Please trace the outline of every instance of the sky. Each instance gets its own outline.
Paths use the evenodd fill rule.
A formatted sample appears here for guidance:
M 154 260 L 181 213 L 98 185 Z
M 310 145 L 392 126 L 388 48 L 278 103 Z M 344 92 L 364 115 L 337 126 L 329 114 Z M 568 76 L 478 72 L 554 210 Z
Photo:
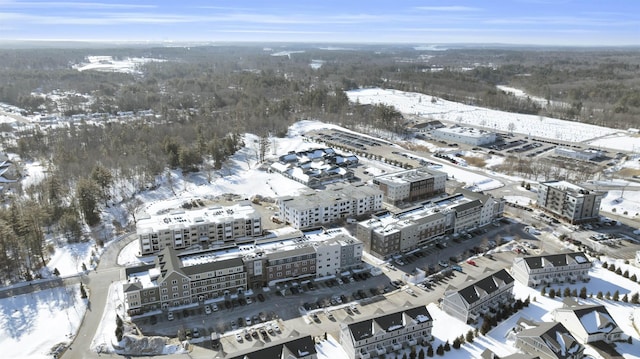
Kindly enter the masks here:
M 406 43 L 410 44 L 475 43 L 497 43 L 523 45 L 606 46 L 640 45 L 640 1 L 634 0 L 424 0 L 313 0 L 178 0 L 120 0 L 84 1 L 0 0 L 0 40 L 47 40 L 160 42 L 204 41 L 299 42 L 350 43 Z

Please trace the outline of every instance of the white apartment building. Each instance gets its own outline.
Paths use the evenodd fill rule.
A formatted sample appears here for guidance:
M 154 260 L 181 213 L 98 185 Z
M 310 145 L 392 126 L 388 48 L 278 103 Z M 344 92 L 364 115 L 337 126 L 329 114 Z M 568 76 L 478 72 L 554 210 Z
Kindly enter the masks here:
M 425 344 L 433 339 L 432 334 L 433 320 L 425 305 L 378 316 L 353 323 L 340 325 L 340 343 L 350 359 L 366 359 L 379 357 L 388 353 L 398 352 L 402 349 L 414 346 L 418 344 Z
M 503 305 L 512 305 L 514 297 L 513 288 L 515 283 L 514 279 L 506 270 L 502 269 L 478 280 L 472 282 L 460 289 L 446 291 L 441 305 L 442 310 L 448 314 L 466 323 L 476 323 L 481 316 L 489 313 L 491 309 L 498 310 Z
M 277 203 L 279 210 L 279 218 L 295 228 L 300 229 L 315 227 L 339 221 L 352 216 L 359 216 L 380 210 L 382 206 L 383 195 L 381 191 L 371 186 L 340 185 L 328 188 L 323 191 L 314 191 L 305 193 L 295 197 L 289 196 L 278 198 Z
M 226 207 L 212 207 L 185 211 L 179 210 L 164 214 L 159 214 L 140 218 L 136 224 L 136 230 L 140 246 L 140 254 L 145 255 L 158 252 L 167 247 L 178 249 L 185 249 L 195 245 L 199 245 L 205 248 L 212 246 L 234 243 L 238 239 L 262 236 L 262 224 L 260 214 L 247 202 Z
M 524 257 L 515 257 L 512 265 L 511 272 L 514 278 L 519 282 L 530 287 L 544 286 L 549 284 L 568 283 L 574 283 L 577 281 L 589 281 L 589 271 L 592 265 L 584 253 L 580 252 L 567 253 Z
M 426 199 L 445 192 L 445 187 L 447 178 L 447 174 L 443 172 L 424 167 L 420 168 L 401 171 L 377 176 L 373 178 L 373 182 L 384 194 L 384 201 L 395 205 L 402 202 L 412 202 Z
M 495 142 L 497 137 L 496 133 L 480 129 L 469 127 L 459 127 L 446 128 L 439 128 L 431 131 L 431 135 L 440 139 L 462 143 L 474 146 L 478 146 L 493 143 Z
M 570 223 L 575 224 L 598 220 L 601 201 L 605 194 L 601 192 L 592 191 L 565 181 L 549 181 L 540 183 L 538 189 L 537 205 L 544 210 Z

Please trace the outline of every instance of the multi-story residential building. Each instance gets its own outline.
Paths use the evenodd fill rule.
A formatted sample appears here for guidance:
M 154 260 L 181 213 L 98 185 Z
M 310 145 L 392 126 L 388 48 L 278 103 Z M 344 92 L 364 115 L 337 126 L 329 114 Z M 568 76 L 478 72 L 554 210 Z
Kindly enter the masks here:
M 496 133 L 470 127 L 460 127 L 457 126 L 449 128 L 439 128 L 430 132 L 432 136 L 440 139 L 477 146 L 485 145 L 496 142 L 497 137 Z
M 249 288 L 259 288 L 290 280 L 307 280 L 317 277 L 339 274 L 362 264 L 363 244 L 344 229 L 319 230 L 298 234 L 262 239 L 251 244 L 231 245 L 221 248 L 179 254 L 170 246 L 160 252 L 154 264 L 127 268 L 125 272 L 127 280 L 123 287 L 128 312 L 133 315 L 151 310 L 168 308 L 193 303 L 219 299 L 228 299 L 228 296 L 241 295 Z
M 555 309 L 552 313 L 555 321 L 563 324 L 578 341 L 583 344 L 591 343 L 597 341 L 602 341 L 609 343 L 616 341 L 626 340 L 627 336 L 620 328 L 607 310 L 605 306 L 601 305 L 563 305 L 563 307 Z
M 503 305 L 510 305 L 513 301 L 514 296 L 513 291 L 514 283 L 514 279 L 506 270 L 502 269 L 478 280 L 474 281 L 459 289 L 446 291 L 441 306 L 443 311 L 456 318 L 461 320 L 466 323 L 471 322 L 476 322 L 482 315 L 487 314 L 492 310 L 497 310 Z
M 561 323 L 551 322 L 534 322 L 521 318 L 514 329 L 517 332 L 515 346 L 523 352 L 541 359 L 579 359 L 583 358 L 585 348 L 571 334 Z
M 226 207 L 214 207 L 185 211 L 181 210 L 139 218 L 136 224 L 136 230 L 140 246 L 140 255 L 146 255 L 156 253 L 167 247 L 178 249 L 184 249 L 197 245 L 205 248 L 210 247 L 227 245 L 243 239 L 249 239 L 262 235 L 261 215 L 247 202 Z
M 422 344 L 432 340 L 433 320 L 425 305 L 382 315 L 349 324 L 340 324 L 340 342 L 350 359 L 367 359 L 381 356 L 387 353 L 396 352 L 404 348 Z
M 317 351 L 314 340 L 311 336 L 306 336 L 279 343 L 258 349 L 252 348 L 251 351 L 245 352 L 233 353 L 237 356 L 230 357 L 230 359 L 318 359 Z
M 279 210 L 279 218 L 283 221 L 298 229 L 314 227 L 339 221 L 352 216 L 360 216 L 378 211 L 382 208 L 383 193 L 376 188 L 369 186 L 338 185 L 340 186 L 330 187 L 323 191 L 308 192 L 295 197 L 289 196 L 278 198 L 277 203 Z
M 373 178 L 373 182 L 384 194 L 384 201 L 391 204 L 396 205 L 403 202 L 413 202 L 430 198 L 436 195 L 444 193 L 447 178 L 447 174 L 443 172 L 423 167 L 421 168 L 413 169 L 381 175 Z
M 573 283 L 577 281 L 589 281 L 589 270 L 592 264 L 583 252 L 566 253 L 536 256 L 520 257 L 515 257 L 512 265 L 511 272 L 514 278 L 519 282 L 530 287 L 544 286 L 549 284 L 566 283 L 564 282 Z
M 242 259 L 238 257 L 218 260 L 212 260 L 210 253 L 178 255 L 173 248 L 167 247 L 159 253 L 153 266 L 145 265 L 126 269 L 127 281 L 123 286 L 126 309 L 130 315 L 138 314 L 146 311 L 160 309 L 167 309 L 206 300 L 206 299 L 243 293 L 246 289 L 246 275 Z
M 356 229 L 356 237 L 364 243 L 366 251 L 379 258 L 385 259 L 397 254 L 437 243 L 446 234 L 464 233 L 470 229 L 479 227 L 490 223 L 495 219 L 501 217 L 504 209 L 504 201 L 495 199 L 489 196 L 465 190 L 464 193 L 459 193 L 432 201 L 425 202 L 419 205 L 396 212 L 384 211 L 372 215 L 371 219 L 359 222 Z
M 354 176 L 353 171 L 349 167 L 358 165 L 358 158 L 354 155 L 343 155 L 339 154 L 332 148 L 324 148 L 298 152 L 291 152 L 280 157 L 278 162 L 274 162 L 269 168 L 285 176 L 313 188 L 319 187 L 328 182 L 334 181 L 338 179 L 350 179 Z
M 604 193 L 596 191 L 592 191 L 565 181 L 552 181 L 540 183 L 538 189 L 537 203 L 538 207 L 555 216 L 573 224 L 595 221 L 599 219 L 599 209 Z

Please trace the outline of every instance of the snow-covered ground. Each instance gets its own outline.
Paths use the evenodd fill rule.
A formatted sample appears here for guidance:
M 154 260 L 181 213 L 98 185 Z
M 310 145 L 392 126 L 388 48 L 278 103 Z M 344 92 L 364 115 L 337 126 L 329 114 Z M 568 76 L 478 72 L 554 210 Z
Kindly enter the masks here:
M 436 98 L 432 103 L 432 96 L 416 93 L 375 88 L 348 91 L 347 95 L 352 102 L 358 102 L 362 104 L 374 104 L 381 103 L 393 106 L 402 113 L 463 125 L 471 125 L 497 131 L 510 132 L 509 126 L 513 126 L 513 132 L 531 136 L 567 141 L 580 142 L 597 139 L 604 136 L 612 136 L 611 139 L 603 139 L 590 143 L 595 146 L 616 149 L 622 146 L 627 149 L 640 148 L 640 137 L 636 137 L 625 134 L 619 134 L 619 130 L 540 116 L 520 114 L 494 110 L 459 103 Z
M 148 58 L 128 58 L 121 60 L 117 60 L 110 56 L 87 56 L 86 62 L 73 66 L 79 71 L 85 71 L 89 70 L 113 72 L 132 73 L 139 73 L 139 66 L 148 62 L 162 62 L 167 61 L 162 59 Z
M 52 358 L 48 353 L 57 343 L 70 342 L 80 323 L 86 309 L 86 301 L 80 298 L 79 286 L 49 289 L 30 294 L 17 296 L 0 300 L 0 357 L 7 358 L 27 358 L 31 359 L 44 358 Z

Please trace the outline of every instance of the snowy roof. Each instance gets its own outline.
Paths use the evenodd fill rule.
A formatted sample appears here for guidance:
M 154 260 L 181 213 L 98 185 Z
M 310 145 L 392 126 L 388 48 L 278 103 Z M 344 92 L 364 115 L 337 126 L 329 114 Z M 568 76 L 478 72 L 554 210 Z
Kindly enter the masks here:
M 453 127 L 449 128 L 439 128 L 433 132 L 448 133 L 462 135 L 469 137 L 482 137 L 491 135 L 495 135 L 495 133 L 484 130 L 471 127 Z
M 504 268 L 485 277 L 471 283 L 465 287 L 461 288 L 457 292 L 469 305 L 491 294 L 500 290 L 514 282 L 514 279 Z
M 317 354 L 315 342 L 311 336 L 305 336 L 297 339 L 276 343 L 275 345 L 246 352 L 239 352 L 239 354 L 233 357 L 229 359 L 278 359 L 294 357 L 295 358 L 302 358 Z
M 155 232 L 189 227 L 193 225 L 203 225 L 211 223 L 220 223 L 229 222 L 241 219 L 260 218 L 259 213 L 248 203 L 240 203 L 232 206 L 222 207 L 221 206 L 197 209 L 185 211 L 186 210 L 179 210 L 168 213 L 162 213 L 139 219 L 136 224 L 138 234 L 142 233 Z
M 542 322 L 531 328 L 522 330 L 522 331 L 516 335 L 521 338 L 525 337 L 534 338 L 538 338 L 538 341 L 544 343 L 549 349 L 555 353 L 558 358 L 567 358 L 584 349 L 584 347 L 574 338 L 563 324 L 554 322 Z
M 574 312 L 583 327 L 588 334 L 603 333 L 608 333 L 619 327 L 607 310 L 604 306 L 596 306 L 587 308 L 574 310 Z
M 524 261 L 528 264 L 526 265 L 531 269 L 535 269 L 555 267 L 563 267 L 576 264 L 581 264 L 590 263 L 586 256 L 583 252 L 574 252 L 570 253 L 554 254 L 548 255 L 524 257 Z
M 375 181 L 383 183 L 390 185 L 395 184 L 408 184 L 414 182 L 437 177 L 442 177 L 446 178 L 447 176 L 446 172 L 439 171 L 425 167 L 420 168 L 412 169 L 380 175 L 375 177 L 374 180 Z
M 424 323 L 433 320 L 425 305 L 412 308 L 392 313 L 378 316 L 374 318 L 367 319 L 347 325 L 348 328 L 351 333 L 354 340 L 359 341 L 375 335 L 379 331 L 389 332 L 398 330 L 412 325 Z

